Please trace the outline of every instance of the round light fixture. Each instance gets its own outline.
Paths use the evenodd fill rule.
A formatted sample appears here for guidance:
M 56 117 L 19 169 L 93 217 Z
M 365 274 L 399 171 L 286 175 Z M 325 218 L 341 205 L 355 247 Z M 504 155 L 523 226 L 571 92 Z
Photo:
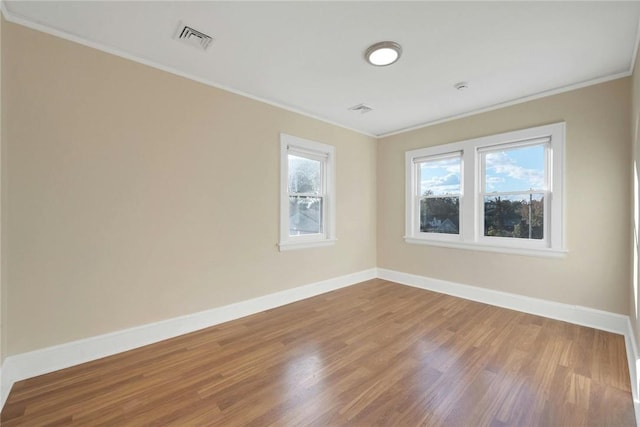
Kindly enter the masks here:
M 375 66 L 387 66 L 396 62 L 401 57 L 402 49 L 398 43 L 390 41 L 382 41 L 374 44 L 367 49 L 365 55 L 365 59 L 371 64 Z

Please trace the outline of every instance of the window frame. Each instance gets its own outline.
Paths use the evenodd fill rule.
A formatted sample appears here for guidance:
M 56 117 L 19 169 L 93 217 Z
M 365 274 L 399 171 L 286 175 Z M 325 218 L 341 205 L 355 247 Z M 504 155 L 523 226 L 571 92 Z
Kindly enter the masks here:
M 463 195 L 463 184 L 462 186 L 464 168 L 463 164 L 462 151 L 458 150 L 450 152 L 444 152 L 431 156 L 413 158 L 412 161 L 415 171 L 412 179 L 414 183 L 416 190 L 421 189 L 419 168 L 420 160 L 435 161 L 458 157 L 460 158 L 460 168 L 461 182 L 459 194 L 453 196 L 443 195 L 440 197 L 457 197 L 459 205 L 459 234 L 441 233 L 430 233 L 429 238 L 435 241 L 454 242 L 462 242 L 462 231 Z M 414 215 L 415 221 L 417 221 L 415 225 L 418 231 L 420 228 L 420 202 L 422 198 L 428 198 L 416 192 L 412 194 L 415 199 L 413 209 L 415 210 Z M 433 198 L 439 197 L 435 195 Z M 419 231 L 417 232 L 424 233 Z
M 336 240 L 335 233 L 335 147 L 325 144 L 286 134 L 280 133 L 280 236 L 278 246 L 280 251 L 325 246 L 334 244 Z M 321 227 L 321 233 L 298 235 L 289 235 L 289 196 L 303 193 L 289 193 L 289 154 L 321 162 L 321 194 L 317 196 L 322 198 Z
M 405 216 L 405 241 L 409 243 L 422 244 L 465 249 L 553 257 L 564 256 L 567 252 L 565 245 L 564 202 L 564 164 L 565 122 L 552 124 L 408 151 L 405 154 L 406 183 Z M 544 193 L 545 201 L 543 240 L 490 236 L 484 236 L 484 194 L 485 167 L 483 154 L 495 150 L 516 148 L 540 144 L 548 140 L 545 151 L 546 171 L 546 190 L 534 193 Z M 443 237 L 437 233 L 420 232 L 419 216 L 419 206 L 416 202 L 420 187 L 418 181 L 419 172 L 416 160 L 442 157 L 457 152 L 461 152 L 461 182 L 459 235 L 450 235 L 458 238 Z
M 551 212 L 550 206 L 551 192 L 550 166 L 552 166 L 551 157 L 551 142 L 546 137 L 532 140 L 519 141 L 512 143 L 506 143 L 493 146 L 483 147 L 478 149 L 479 160 L 479 170 L 480 176 L 479 181 L 478 200 L 478 218 L 480 222 L 478 230 L 478 239 L 481 244 L 493 245 L 497 241 L 500 246 L 518 248 L 522 247 L 529 248 L 545 248 L 549 246 L 547 238 L 539 239 L 522 239 L 484 235 L 485 222 L 484 205 L 484 197 L 492 195 L 498 196 L 505 195 L 528 194 L 543 194 L 544 200 L 544 218 L 549 219 Z M 544 179 L 544 189 L 540 190 L 528 190 L 490 193 L 486 191 L 486 158 L 483 154 L 499 151 L 537 146 L 544 145 L 545 166 L 547 169 Z M 550 229 L 549 224 L 550 220 L 545 220 L 543 224 L 543 236 L 549 236 Z

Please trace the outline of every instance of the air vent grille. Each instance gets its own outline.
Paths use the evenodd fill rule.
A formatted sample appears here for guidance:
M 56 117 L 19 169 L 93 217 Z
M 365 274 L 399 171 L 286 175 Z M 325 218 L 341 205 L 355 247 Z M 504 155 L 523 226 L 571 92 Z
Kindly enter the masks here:
M 373 108 L 368 106 L 364 104 L 359 104 L 349 108 L 350 111 L 359 112 L 362 114 L 368 113 L 369 112 L 373 110 Z
M 202 50 L 206 51 L 207 49 L 213 41 L 212 37 L 191 27 L 184 25 L 181 23 L 178 28 L 176 35 L 176 39 L 185 43 L 193 46 Z

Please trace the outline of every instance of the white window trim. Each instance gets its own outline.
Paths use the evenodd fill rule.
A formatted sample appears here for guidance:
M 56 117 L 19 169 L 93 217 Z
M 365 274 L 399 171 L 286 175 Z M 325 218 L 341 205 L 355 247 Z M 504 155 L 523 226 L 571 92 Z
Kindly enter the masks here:
M 416 194 L 415 188 L 420 188 L 419 177 L 416 166 L 420 159 L 420 157 L 427 157 L 431 160 L 438 160 L 446 158 L 459 157 L 461 164 L 461 178 L 463 171 L 463 152 L 460 150 L 444 150 L 436 154 L 424 156 L 412 156 L 411 161 L 413 170 L 412 177 L 412 185 L 414 185 L 412 192 L 412 199 L 413 203 L 412 207 L 413 213 L 412 220 L 414 225 L 417 225 L 420 212 L 419 200 L 423 197 Z M 459 221 L 460 234 L 434 233 L 429 234 L 429 239 L 436 242 L 451 243 L 462 243 L 462 231 L 463 225 L 462 221 Z M 459 195 L 457 195 L 461 212 L 463 211 L 464 197 L 464 193 L 461 191 Z
M 331 245 L 335 243 L 335 202 L 336 198 L 335 181 L 335 147 L 317 142 L 282 133 L 280 137 L 280 237 L 278 245 L 280 251 L 318 247 Z M 288 155 L 290 151 L 308 155 L 311 158 L 316 158 L 323 161 L 323 174 L 325 193 L 323 201 L 323 232 L 318 234 L 294 236 L 289 235 L 289 208 L 288 185 Z
M 565 122 L 521 130 L 415 150 L 407 151 L 405 155 L 406 183 L 406 195 L 405 242 L 411 243 L 463 249 L 538 256 L 561 257 L 566 255 L 565 238 L 566 229 L 564 221 L 564 164 Z M 480 151 L 493 146 L 530 141 L 538 138 L 550 138 L 549 147 L 547 153 L 549 165 L 547 194 L 551 196 L 545 205 L 545 230 L 547 238 L 543 242 L 524 239 L 485 237 L 483 231 L 483 206 L 480 199 L 482 176 L 482 169 L 480 163 Z M 456 152 L 462 152 L 462 163 L 461 172 L 462 192 L 460 198 L 460 233 L 456 235 L 445 235 L 437 233 L 425 233 L 419 232 L 416 201 L 417 187 L 417 169 L 414 165 L 416 159 L 423 157 L 441 156 Z

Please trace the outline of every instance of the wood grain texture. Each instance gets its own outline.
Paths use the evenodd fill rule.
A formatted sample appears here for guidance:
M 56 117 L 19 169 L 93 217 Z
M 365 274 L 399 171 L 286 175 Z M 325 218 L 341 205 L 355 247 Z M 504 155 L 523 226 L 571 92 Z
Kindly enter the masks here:
M 526 314 L 376 279 L 145 347 L 20 382 L 14 385 L 1 415 L 2 426 L 84 425 L 99 426 L 439 426 L 634 426 L 635 422 L 623 336 Z

